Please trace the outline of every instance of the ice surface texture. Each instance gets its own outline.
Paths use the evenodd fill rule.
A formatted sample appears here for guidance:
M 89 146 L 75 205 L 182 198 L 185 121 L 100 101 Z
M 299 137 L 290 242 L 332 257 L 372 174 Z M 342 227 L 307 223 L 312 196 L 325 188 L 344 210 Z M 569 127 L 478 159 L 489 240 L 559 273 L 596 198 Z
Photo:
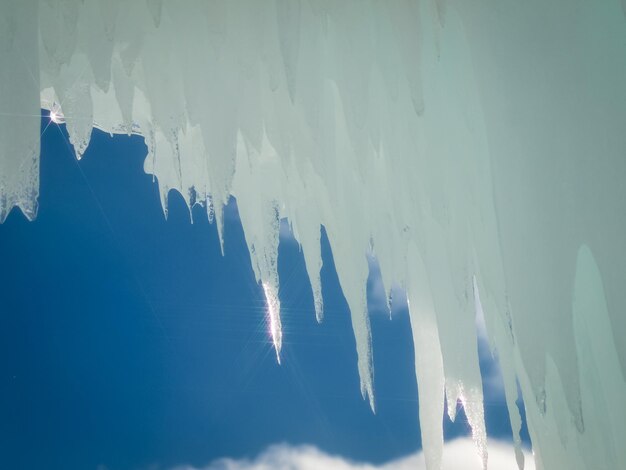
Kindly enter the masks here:
M 267 294 L 272 335 L 278 354 L 281 342 L 277 265 L 279 220 L 287 217 L 302 248 L 311 281 L 318 321 L 324 317 L 320 281 L 320 224 L 327 230 L 343 292 L 351 309 L 363 395 L 375 409 L 370 325 L 366 308 L 367 253 L 377 256 L 387 290 L 395 281 L 407 290 L 413 332 L 425 454 L 430 470 L 440 467 L 444 400 L 453 419 L 459 402 L 463 405 L 482 459 L 487 461 L 481 382 L 476 345 L 475 305 L 482 305 L 490 344 L 500 359 L 514 434 L 519 431 L 518 386 L 523 396 L 538 469 L 621 468 L 626 460 L 626 186 L 626 23 L 621 0 L 389 0 L 162 1 L 156 0 L 23 0 L 0 2 L 0 221 L 16 205 L 32 220 L 38 203 L 39 106 L 54 110 L 54 121 L 64 121 L 78 158 L 86 151 L 93 125 L 112 133 L 142 133 L 149 149 L 144 169 L 157 177 L 165 215 L 169 190 L 178 190 L 190 205 L 202 203 L 222 234 L 223 207 L 230 195 L 236 195 L 255 274 Z

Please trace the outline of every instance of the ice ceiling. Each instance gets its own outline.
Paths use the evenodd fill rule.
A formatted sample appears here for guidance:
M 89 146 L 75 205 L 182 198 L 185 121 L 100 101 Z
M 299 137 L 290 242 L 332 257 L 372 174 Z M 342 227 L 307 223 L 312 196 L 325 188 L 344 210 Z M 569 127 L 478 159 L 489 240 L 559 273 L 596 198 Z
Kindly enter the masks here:
M 40 108 L 50 109 L 53 122 L 65 122 L 78 159 L 85 152 L 94 126 L 112 133 L 141 133 L 149 147 L 144 170 L 157 178 L 165 214 L 169 190 L 179 191 L 190 205 L 202 203 L 222 234 L 223 206 L 231 194 L 236 197 L 256 278 L 264 288 L 277 356 L 282 342 L 277 266 L 279 219 L 287 217 L 302 248 L 314 295 L 317 318 L 322 321 L 320 224 L 327 230 L 341 285 L 351 310 L 363 395 L 375 409 L 371 337 L 366 304 L 367 253 L 377 256 L 386 288 L 396 281 L 407 291 L 414 342 L 422 437 L 429 470 L 440 468 L 444 399 L 452 419 L 458 402 L 462 402 L 483 462 L 487 461 L 482 389 L 476 344 L 475 303 L 481 303 L 491 346 L 501 364 L 515 443 L 519 446 L 520 415 L 515 400 L 522 393 L 538 469 L 617 469 L 626 463 L 626 63 L 626 3 L 615 0 L 271 0 L 267 1 L 55 0 L 5 1 L 0 3 L 0 221 L 17 205 L 30 220 L 36 216 L 39 170 Z

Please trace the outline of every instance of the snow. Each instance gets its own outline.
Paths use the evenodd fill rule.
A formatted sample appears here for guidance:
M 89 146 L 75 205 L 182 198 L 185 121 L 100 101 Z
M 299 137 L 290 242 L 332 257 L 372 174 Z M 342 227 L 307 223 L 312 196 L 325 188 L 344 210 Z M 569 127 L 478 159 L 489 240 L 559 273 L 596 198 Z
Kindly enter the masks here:
M 452 420 L 458 403 L 463 404 L 483 463 L 487 460 L 482 388 L 477 351 L 476 304 L 482 308 L 488 338 L 502 368 L 506 398 L 517 444 L 520 420 L 515 401 L 520 388 L 525 405 L 537 468 L 619 468 L 626 459 L 626 342 L 626 252 L 624 245 L 626 226 L 626 25 L 623 0 L 540 0 L 398 0 L 379 2 L 313 0 L 164 2 L 160 0 L 28 0 L 0 5 L 0 138 L 0 222 L 17 205 L 30 220 L 36 216 L 39 179 L 40 106 L 50 110 L 50 125 L 65 124 L 78 159 L 86 152 L 93 126 L 113 133 L 142 133 L 149 149 L 144 168 L 157 179 L 166 217 L 169 190 L 180 191 L 189 206 L 203 204 L 222 237 L 223 206 L 231 195 L 236 196 L 255 275 L 267 295 L 269 323 L 278 359 L 281 341 L 277 253 L 280 219 L 287 218 L 302 248 L 313 291 L 317 320 L 322 321 L 320 226 L 326 229 L 342 288 L 351 310 L 363 396 L 375 410 L 372 341 L 365 293 L 369 253 L 376 257 L 388 295 L 394 282 L 404 288 L 410 304 L 425 458 L 429 469 L 439 468 L 443 450 L 442 423 L 445 397 Z

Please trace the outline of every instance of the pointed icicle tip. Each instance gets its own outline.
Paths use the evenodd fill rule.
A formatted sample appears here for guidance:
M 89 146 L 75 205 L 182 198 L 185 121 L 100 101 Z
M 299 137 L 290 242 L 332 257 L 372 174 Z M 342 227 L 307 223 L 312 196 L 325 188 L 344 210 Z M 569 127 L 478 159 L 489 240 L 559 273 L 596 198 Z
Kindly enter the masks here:
M 281 364 L 280 354 L 282 347 L 282 326 L 280 316 L 280 302 L 276 290 L 273 286 L 266 282 L 261 282 L 266 300 L 267 310 L 267 316 L 270 336 L 275 350 L 278 364 Z

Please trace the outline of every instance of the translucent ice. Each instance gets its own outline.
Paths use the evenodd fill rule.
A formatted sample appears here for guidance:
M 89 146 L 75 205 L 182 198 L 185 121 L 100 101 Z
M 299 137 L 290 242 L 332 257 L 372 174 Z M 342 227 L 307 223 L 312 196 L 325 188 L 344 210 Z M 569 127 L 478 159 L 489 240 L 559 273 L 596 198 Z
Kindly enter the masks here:
M 37 209 L 40 106 L 52 111 L 50 126 L 64 121 L 78 159 L 86 152 L 93 126 L 114 133 L 141 133 L 149 150 L 143 167 L 157 179 L 166 216 L 169 190 L 180 191 L 189 206 L 203 204 L 222 237 L 223 206 L 231 195 L 236 196 L 255 275 L 266 294 L 269 324 L 278 355 L 282 339 L 277 262 L 279 220 L 287 218 L 302 248 L 313 291 L 317 319 L 322 320 L 320 229 L 323 225 L 330 241 L 341 285 L 351 310 L 363 395 L 375 407 L 370 324 L 366 308 L 367 253 L 375 254 L 387 290 L 394 282 L 404 287 L 409 301 L 427 468 L 440 468 L 443 449 L 442 421 L 445 399 L 451 419 L 462 403 L 484 463 L 487 459 L 475 320 L 477 302 L 482 308 L 490 344 L 500 361 L 511 422 L 519 446 L 518 384 L 523 397 L 538 468 L 617 468 L 626 461 L 626 334 L 626 248 L 626 24 L 623 0 L 419 0 L 362 1 L 296 0 L 254 1 L 26 0 L 0 3 L 0 221 L 17 205 L 32 220 Z

